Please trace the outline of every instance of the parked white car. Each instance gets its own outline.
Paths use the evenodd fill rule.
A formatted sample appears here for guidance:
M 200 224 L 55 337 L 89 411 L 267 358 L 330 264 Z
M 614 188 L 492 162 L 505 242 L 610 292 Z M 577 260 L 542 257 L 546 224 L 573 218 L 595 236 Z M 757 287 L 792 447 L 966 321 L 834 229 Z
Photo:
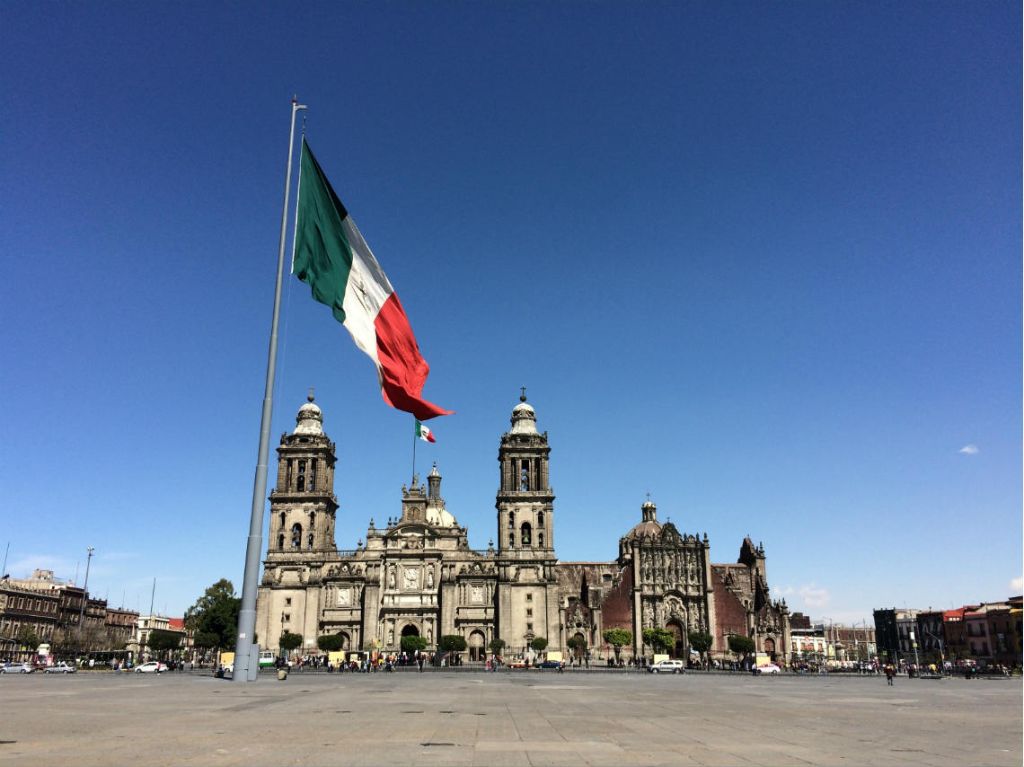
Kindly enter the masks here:
M 135 673 L 161 673 L 167 671 L 167 666 L 163 662 L 151 661 L 150 662 L 144 663 L 138 666 L 134 669 Z
M 651 665 L 648 670 L 652 673 L 669 673 L 682 674 L 685 670 L 685 663 L 681 660 L 673 659 L 659 661 Z
M 76 673 L 77 670 L 75 666 L 62 661 L 61 661 L 56 664 L 45 668 L 45 674 L 56 673 L 65 674 L 72 673 Z
M 0 669 L 0 673 L 32 673 L 36 670 L 30 663 L 5 663 Z
M 770 674 L 781 674 L 781 669 L 778 665 L 772 664 L 766 664 L 755 668 L 755 675 Z

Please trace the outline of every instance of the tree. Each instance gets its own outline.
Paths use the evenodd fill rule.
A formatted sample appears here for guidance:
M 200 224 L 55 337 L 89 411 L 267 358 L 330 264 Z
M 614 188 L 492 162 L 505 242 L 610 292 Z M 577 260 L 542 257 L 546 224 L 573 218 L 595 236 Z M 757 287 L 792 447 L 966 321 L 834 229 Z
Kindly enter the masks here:
M 713 644 L 713 636 L 707 632 L 699 631 L 690 631 L 688 637 L 690 646 L 700 654 L 702 662 L 706 664 L 706 654 L 711 648 Z
M 546 648 L 548 644 L 548 640 L 543 637 L 536 637 L 531 641 L 530 645 L 533 650 L 538 653 L 543 652 Z
M 185 623 L 187 628 L 197 634 L 206 634 L 206 641 L 214 640 L 209 646 L 224 650 L 233 650 L 235 646 L 241 599 L 236 597 L 233 585 L 228 579 L 221 579 L 206 590 L 193 606 L 185 612 Z
M 35 650 L 40 643 L 39 638 L 32 626 L 24 625 L 19 628 L 15 638 L 19 646 L 28 649 Z
M 573 636 L 566 641 L 567 646 L 574 651 L 577 658 L 582 657 L 586 651 L 588 646 L 585 638 L 578 636 Z
M 605 642 L 613 646 L 616 662 L 618 662 L 622 646 L 632 643 L 632 634 L 630 630 L 619 628 L 611 628 L 604 631 L 602 635 Z
M 416 635 L 401 636 L 401 649 L 407 653 L 413 654 L 425 650 L 427 646 L 427 641 L 424 637 Z
M 280 648 L 287 653 L 298 648 L 302 645 L 303 639 L 302 635 L 286 631 L 282 633 L 279 642 Z
M 642 635 L 644 643 L 652 647 L 656 653 L 667 653 L 675 647 L 676 636 L 670 631 L 663 628 L 651 628 L 644 629 Z
M 179 648 L 181 643 L 182 636 L 180 633 L 159 629 L 153 629 L 150 633 L 146 644 L 152 651 L 158 655 L 166 658 L 168 653 Z
M 333 634 L 329 635 L 324 635 L 317 638 L 317 645 L 320 650 L 324 652 L 335 652 L 341 650 L 343 646 L 344 640 L 342 636 L 338 634 Z
M 443 652 L 449 655 L 453 652 L 460 652 L 465 651 L 467 647 L 467 643 L 464 637 L 457 635 L 445 635 L 440 637 L 438 644 L 438 649 Z
M 209 632 L 204 632 L 200 631 L 193 634 L 193 643 L 196 648 L 205 649 L 216 648 L 219 638 L 216 634 Z
M 489 644 L 489 648 L 494 655 L 500 655 L 502 652 L 506 644 L 505 641 L 499 638 L 494 638 Z
M 755 650 L 755 644 L 752 638 L 741 635 L 731 634 L 728 638 L 728 646 L 731 651 L 742 658 Z

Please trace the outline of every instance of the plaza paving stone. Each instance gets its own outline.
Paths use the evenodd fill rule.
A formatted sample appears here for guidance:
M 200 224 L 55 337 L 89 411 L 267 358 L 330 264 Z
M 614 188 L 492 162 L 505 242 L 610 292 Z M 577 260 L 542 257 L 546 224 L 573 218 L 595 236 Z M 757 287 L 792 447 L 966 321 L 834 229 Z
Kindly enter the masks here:
M 293 674 L 284 682 L 267 674 L 254 684 L 239 685 L 204 674 L 96 674 L 0 676 L 0 765 L 133 765 L 189 765 L 219 767 L 275 765 L 486 765 L 496 767 L 674 765 L 935 765 L 1022 765 L 1022 680 L 900 680 L 890 688 L 882 677 L 757 676 L 689 673 L 681 677 L 632 673 L 519 671 L 500 673 Z

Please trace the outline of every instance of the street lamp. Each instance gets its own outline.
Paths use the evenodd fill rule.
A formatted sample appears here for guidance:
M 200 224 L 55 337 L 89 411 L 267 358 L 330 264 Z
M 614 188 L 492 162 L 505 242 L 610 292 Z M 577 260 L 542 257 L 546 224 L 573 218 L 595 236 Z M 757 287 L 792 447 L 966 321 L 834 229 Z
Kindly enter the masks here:
M 286 665 L 286 661 L 284 655 L 285 651 L 283 645 L 285 629 L 286 614 L 282 611 L 281 618 L 281 631 L 279 637 L 279 646 L 281 661 L 282 664 Z
M 87 547 L 87 567 L 83 589 L 83 593 L 80 608 L 80 613 L 78 627 L 78 639 L 79 649 L 81 650 L 84 615 L 86 604 L 88 597 L 88 582 L 91 560 L 94 551 L 94 547 Z

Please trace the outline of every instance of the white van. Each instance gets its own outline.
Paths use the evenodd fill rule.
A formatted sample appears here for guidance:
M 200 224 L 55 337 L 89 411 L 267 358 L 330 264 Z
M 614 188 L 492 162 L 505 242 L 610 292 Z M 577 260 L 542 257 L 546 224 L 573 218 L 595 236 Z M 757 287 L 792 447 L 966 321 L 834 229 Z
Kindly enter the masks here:
M 659 673 L 659 672 L 680 674 L 685 672 L 685 666 L 682 660 L 676 659 L 659 660 L 648 668 L 651 673 Z
M 272 651 L 261 651 L 259 655 L 258 668 L 273 668 L 276 664 L 276 654 Z

